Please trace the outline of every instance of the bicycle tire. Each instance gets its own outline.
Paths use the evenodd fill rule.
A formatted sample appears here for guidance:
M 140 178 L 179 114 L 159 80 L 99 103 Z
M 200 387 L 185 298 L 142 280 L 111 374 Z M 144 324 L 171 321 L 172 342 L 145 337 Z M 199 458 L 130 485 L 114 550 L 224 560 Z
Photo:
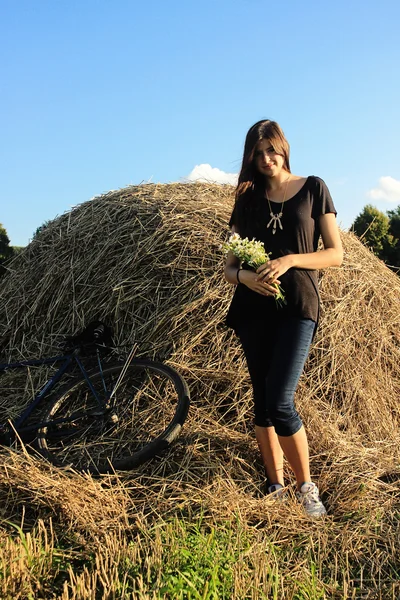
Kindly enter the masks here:
M 166 450 L 179 434 L 188 413 L 190 402 L 190 394 L 186 381 L 175 369 L 162 363 L 146 359 L 132 359 L 116 392 L 112 410 L 107 410 L 101 415 L 97 414 L 98 404 L 84 377 L 74 380 L 61 389 L 43 416 L 44 426 L 39 429 L 37 440 L 40 452 L 53 464 L 95 474 L 100 474 L 133 469 Z M 87 374 L 98 395 L 104 397 L 104 387 L 110 392 L 122 371 L 125 363 L 114 363 Z M 59 421 L 63 419 L 72 419 L 68 425 Z M 140 424 L 138 418 L 140 411 L 142 419 Z M 115 422 L 115 413 L 119 420 Z

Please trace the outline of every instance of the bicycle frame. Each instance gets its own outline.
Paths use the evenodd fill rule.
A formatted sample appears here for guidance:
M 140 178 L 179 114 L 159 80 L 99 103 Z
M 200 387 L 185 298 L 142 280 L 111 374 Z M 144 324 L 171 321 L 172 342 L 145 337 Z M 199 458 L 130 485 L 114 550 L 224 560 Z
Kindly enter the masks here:
M 79 357 L 80 350 L 76 349 L 71 354 L 63 355 L 40 359 L 35 359 L 12 363 L 6 363 L 0 364 L 0 375 L 4 372 L 11 369 L 18 369 L 33 366 L 39 366 L 61 362 L 63 363 L 57 371 L 43 386 L 35 397 L 18 418 L 11 422 L 12 427 L 18 433 L 26 432 L 30 430 L 35 430 L 47 425 L 47 423 L 36 423 L 32 426 L 23 428 L 21 427 L 38 405 L 51 391 L 60 380 L 74 361 L 76 362 L 86 381 L 90 390 L 101 408 L 105 406 L 104 401 L 100 400 L 91 382 L 87 372 Z M 0 424 L 0 431 L 8 426 L 8 424 Z

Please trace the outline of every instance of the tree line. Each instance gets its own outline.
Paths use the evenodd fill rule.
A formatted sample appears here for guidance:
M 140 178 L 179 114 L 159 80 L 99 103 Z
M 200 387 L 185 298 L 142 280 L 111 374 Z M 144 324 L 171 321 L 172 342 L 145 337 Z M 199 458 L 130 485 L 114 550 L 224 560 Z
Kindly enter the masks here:
M 356 218 L 352 226 L 352 229 L 365 245 L 371 248 L 374 253 L 390 267 L 395 270 L 400 270 L 400 204 L 395 210 L 390 210 L 384 213 L 368 203 Z
M 8 237 L 7 232 L 3 225 L 0 222 L 0 276 L 6 271 L 4 265 L 8 260 L 12 258 L 22 250 L 22 247 L 14 246 L 10 246 L 10 241 Z

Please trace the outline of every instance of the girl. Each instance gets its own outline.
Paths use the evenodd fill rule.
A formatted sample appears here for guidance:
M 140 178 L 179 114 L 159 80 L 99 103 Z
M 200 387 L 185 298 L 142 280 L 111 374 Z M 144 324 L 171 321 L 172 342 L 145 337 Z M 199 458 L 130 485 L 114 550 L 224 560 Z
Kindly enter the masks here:
M 311 481 L 308 444 L 305 430 L 294 405 L 294 396 L 319 319 L 319 301 L 317 269 L 342 265 L 343 253 L 333 201 L 323 180 L 315 176 L 301 177 L 291 173 L 289 159 L 289 145 L 279 125 L 275 121 L 263 120 L 252 126 L 246 136 L 243 159 L 237 187 L 235 204 L 229 225 L 241 236 L 262 241 L 271 259 L 255 271 L 241 263 L 232 253 L 228 253 L 225 269 L 225 280 L 237 286 L 227 316 L 227 325 L 234 329 L 239 338 L 244 351 L 253 388 L 255 412 L 255 433 L 266 471 L 268 492 L 280 497 L 284 493 L 283 456 L 287 459 L 296 477 L 298 498 L 307 513 L 312 517 L 325 515 L 326 511 L 320 499 L 318 487 Z M 278 308 L 274 298 L 277 292 L 276 283 L 283 287 L 287 305 Z M 325 249 L 317 252 L 318 241 L 321 234 Z

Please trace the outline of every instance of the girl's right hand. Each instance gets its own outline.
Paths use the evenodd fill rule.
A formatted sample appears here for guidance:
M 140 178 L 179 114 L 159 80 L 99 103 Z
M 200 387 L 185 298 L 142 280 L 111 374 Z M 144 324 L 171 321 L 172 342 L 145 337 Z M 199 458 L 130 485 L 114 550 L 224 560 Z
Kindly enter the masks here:
M 257 281 L 258 274 L 254 272 L 246 269 L 241 269 L 239 272 L 239 281 L 253 291 L 265 296 L 275 296 L 278 292 L 278 288 L 273 284 L 280 284 L 280 280 L 275 280 L 271 282 Z

